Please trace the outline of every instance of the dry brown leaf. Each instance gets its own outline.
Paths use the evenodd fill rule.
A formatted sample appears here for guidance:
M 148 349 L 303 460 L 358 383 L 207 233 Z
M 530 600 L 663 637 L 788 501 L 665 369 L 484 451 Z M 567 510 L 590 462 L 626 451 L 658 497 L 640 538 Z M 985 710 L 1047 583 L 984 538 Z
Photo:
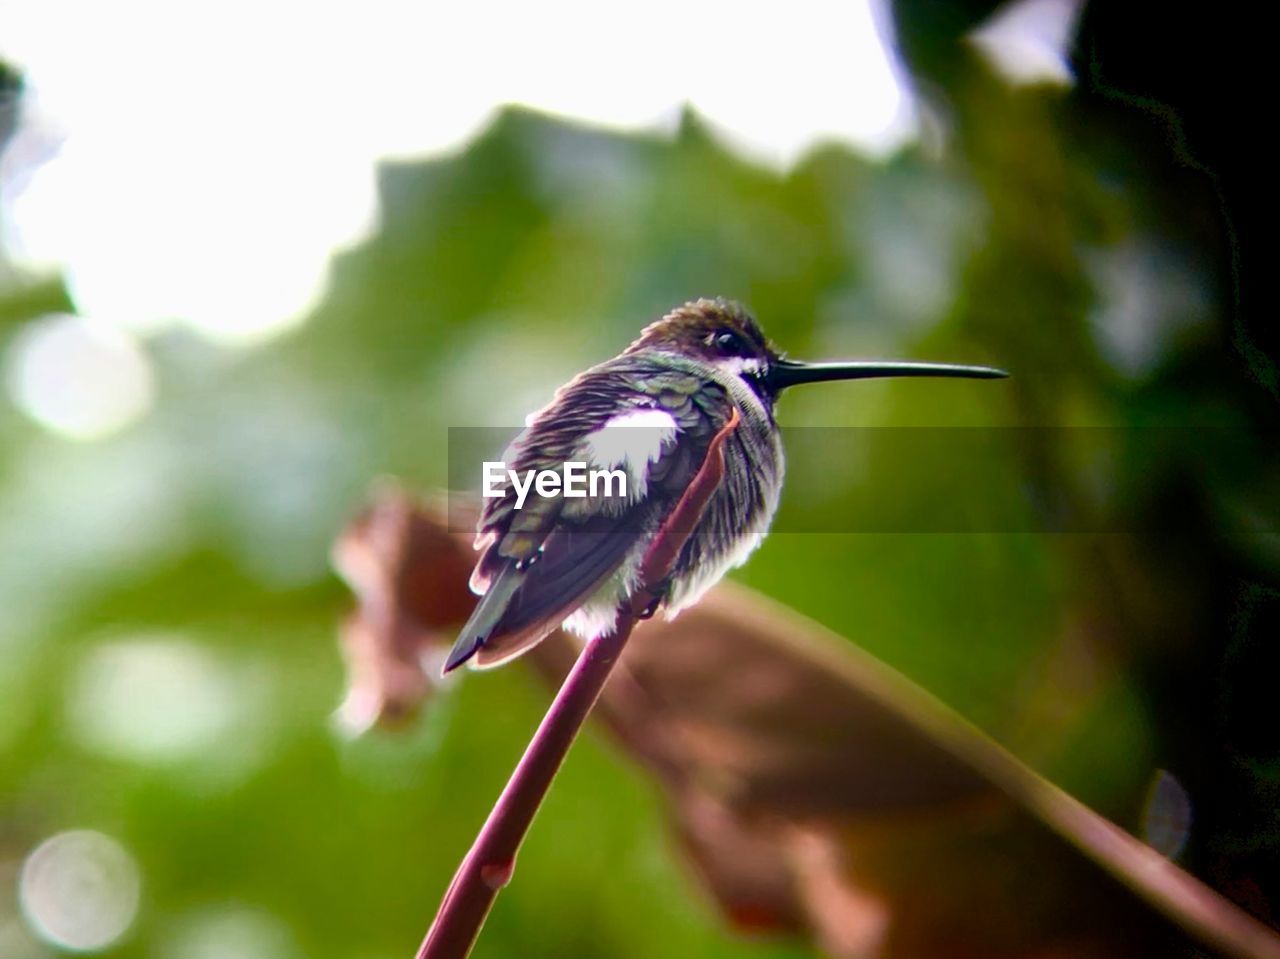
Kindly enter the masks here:
M 358 610 L 342 624 L 341 638 L 348 669 L 348 693 L 338 712 L 339 722 L 351 732 L 359 732 L 376 723 L 390 724 L 412 715 L 430 695 L 439 680 L 444 648 L 455 638 L 449 631 L 466 619 L 475 600 L 466 586 L 473 562 L 468 548 L 448 531 L 439 503 L 430 512 L 422 510 L 407 493 L 390 483 L 378 488 L 369 505 L 347 525 L 333 547 L 332 562 L 357 597 Z

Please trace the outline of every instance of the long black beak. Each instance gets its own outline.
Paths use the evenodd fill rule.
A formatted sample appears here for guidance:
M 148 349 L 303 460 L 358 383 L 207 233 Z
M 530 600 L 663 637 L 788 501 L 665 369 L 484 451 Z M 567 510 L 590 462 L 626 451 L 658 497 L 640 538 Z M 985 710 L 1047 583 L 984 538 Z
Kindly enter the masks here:
M 989 367 L 903 361 L 899 362 L 869 361 L 822 363 L 805 363 L 788 359 L 780 359 L 771 363 L 764 380 L 767 387 L 775 392 L 800 384 L 840 380 L 891 377 L 953 377 L 986 379 L 1003 378 L 1009 375 L 1006 371 Z

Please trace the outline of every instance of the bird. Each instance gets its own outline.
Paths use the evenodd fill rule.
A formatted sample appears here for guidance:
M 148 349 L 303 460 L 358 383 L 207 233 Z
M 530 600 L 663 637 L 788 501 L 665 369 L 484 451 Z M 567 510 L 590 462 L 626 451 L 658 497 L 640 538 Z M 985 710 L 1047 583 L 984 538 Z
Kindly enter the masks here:
M 774 408 L 782 392 L 802 384 L 866 378 L 916 376 L 999 378 L 1009 374 L 992 367 L 893 361 L 807 363 L 790 359 L 766 338 L 757 320 L 741 304 L 721 297 L 685 302 L 649 325 L 622 353 L 583 372 L 561 387 L 546 406 L 531 414 L 502 457 L 507 472 L 481 510 L 474 547 L 480 552 L 469 585 L 480 598 L 444 663 L 444 674 L 466 663 L 481 669 L 498 666 L 520 655 L 560 626 L 584 638 L 612 633 L 623 606 L 641 586 L 639 572 L 646 551 L 698 471 L 714 437 L 734 419 L 735 426 L 724 441 L 724 472 L 663 584 L 657 584 L 658 603 L 669 618 L 693 604 L 728 571 L 743 564 L 764 538 L 780 502 L 785 460 Z M 594 485 L 581 496 L 519 494 L 520 479 L 544 471 L 560 472 L 572 461 L 621 475 L 616 483 Z

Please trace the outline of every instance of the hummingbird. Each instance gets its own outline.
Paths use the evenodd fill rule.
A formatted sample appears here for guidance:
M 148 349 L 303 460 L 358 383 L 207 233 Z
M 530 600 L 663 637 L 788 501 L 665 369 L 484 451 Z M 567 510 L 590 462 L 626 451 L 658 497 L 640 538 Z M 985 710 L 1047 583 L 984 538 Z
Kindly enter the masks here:
M 871 361 L 806 363 L 790 359 L 766 338 L 755 318 L 737 302 L 718 298 L 689 301 L 649 325 L 622 353 L 583 372 L 560 388 L 547 406 L 531 414 L 503 456 L 513 475 L 485 504 L 478 522 L 475 548 L 481 552 L 469 585 L 481 598 L 445 661 L 445 674 L 470 660 L 473 668 L 490 668 L 522 654 L 560 625 L 585 638 L 612 633 L 622 606 L 644 584 L 657 594 L 668 618 L 694 603 L 729 570 L 743 564 L 764 538 L 780 502 L 785 457 L 774 411 L 781 392 L 803 383 L 905 376 L 1000 378 L 1008 374 L 995 368 L 932 363 Z M 638 583 L 640 564 L 661 526 L 699 470 L 712 440 L 737 412 L 738 422 L 724 443 L 724 473 L 663 585 Z M 573 461 L 624 472 L 626 483 L 602 492 L 594 484 L 589 495 L 517 496 L 516 477 L 529 471 L 556 470 Z

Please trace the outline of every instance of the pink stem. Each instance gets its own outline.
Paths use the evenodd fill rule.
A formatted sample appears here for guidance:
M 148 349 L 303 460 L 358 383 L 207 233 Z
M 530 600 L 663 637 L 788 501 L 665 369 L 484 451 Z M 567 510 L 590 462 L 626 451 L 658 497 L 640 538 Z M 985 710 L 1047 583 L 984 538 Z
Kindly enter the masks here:
M 467 855 L 463 859 L 417 954 L 417 959 L 464 959 L 470 952 L 499 890 L 511 880 L 517 852 L 567 752 L 599 696 L 638 619 L 654 599 L 654 590 L 668 575 L 724 474 L 723 443 L 740 421 L 736 410 L 712 441 L 700 469 L 659 532 L 640 566 L 642 587 L 631 598 L 630 608 L 621 611 L 613 634 L 591 638 L 571 669 Z

